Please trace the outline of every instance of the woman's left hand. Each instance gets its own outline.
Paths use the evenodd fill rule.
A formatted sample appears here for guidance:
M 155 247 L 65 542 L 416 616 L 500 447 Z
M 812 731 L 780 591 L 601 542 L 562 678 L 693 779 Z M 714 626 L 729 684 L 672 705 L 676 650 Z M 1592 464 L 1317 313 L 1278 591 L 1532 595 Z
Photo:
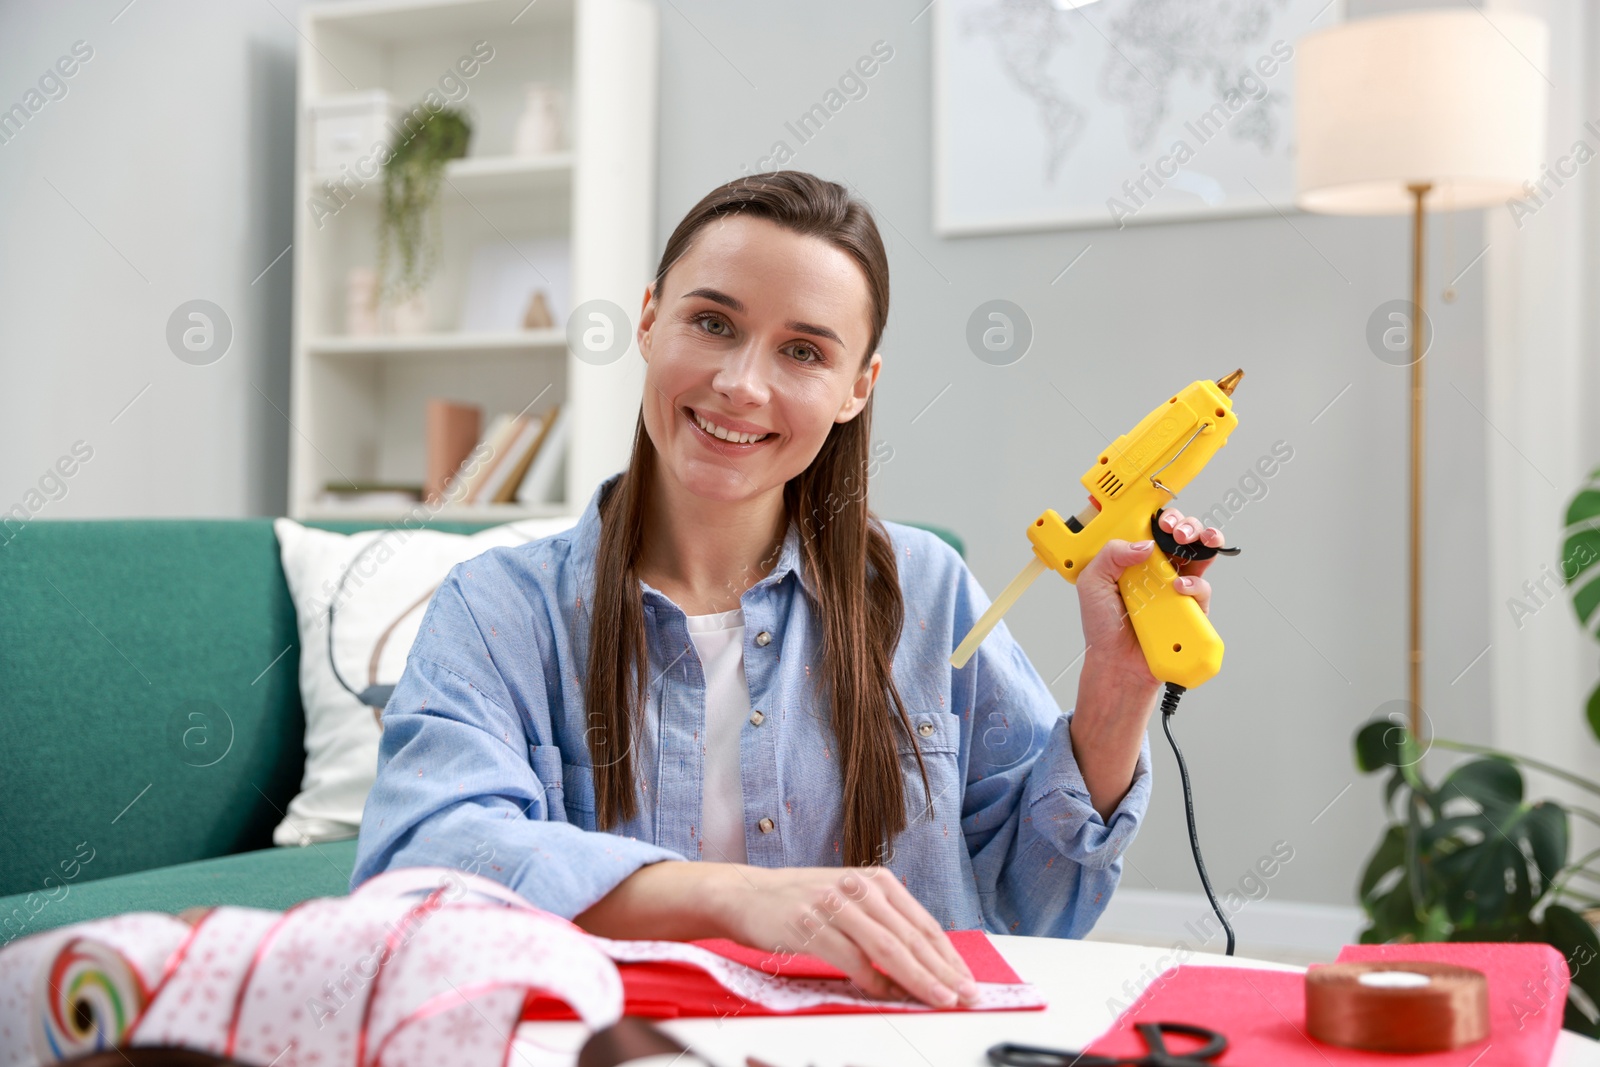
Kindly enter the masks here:
M 1111 538 L 1080 575 L 1077 584 L 1086 650 L 1070 732 L 1074 753 L 1095 810 L 1108 820 L 1130 787 L 1148 721 L 1162 683 L 1152 675 L 1132 625 L 1117 581 L 1127 567 L 1144 562 L 1156 548 L 1153 541 L 1130 542 Z M 1198 541 L 1215 548 L 1225 547 L 1222 532 L 1170 508 L 1157 521 L 1180 545 Z M 1203 612 L 1210 610 L 1211 586 L 1202 576 L 1214 558 L 1200 561 L 1176 560 L 1175 591 L 1195 598 Z
M 1092 668 L 1117 678 L 1125 678 L 1138 689 L 1154 691 L 1160 684 L 1151 674 L 1131 622 L 1117 581 L 1126 568 L 1146 561 L 1152 552 L 1160 551 L 1151 540 L 1131 543 L 1112 538 L 1088 565 L 1077 582 L 1083 632 L 1086 644 L 1085 672 Z M 1181 544 L 1196 542 L 1217 548 L 1226 547 L 1222 532 L 1172 508 L 1161 514 L 1158 524 Z M 1174 560 L 1178 575 L 1173 586 L 1180 594 L 1194 597 L 1203 612 L 1209 612 L 1212 589 L 1202 576 L 1216 557 L 1200 561 Z

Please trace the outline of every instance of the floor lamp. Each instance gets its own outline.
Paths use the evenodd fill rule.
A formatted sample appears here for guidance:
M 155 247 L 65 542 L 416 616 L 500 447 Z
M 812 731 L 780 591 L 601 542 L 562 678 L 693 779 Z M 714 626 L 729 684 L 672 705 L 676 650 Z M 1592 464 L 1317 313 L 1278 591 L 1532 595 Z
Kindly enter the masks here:
M 1527 195 L 1524 185 L 1538 176 L 1544 153 L 1548 32 L 1543 20 L 1521 13 L 1468 7 L 1411 12 L 1358 20 L 1309 35 L 1299 41 L 1295 93 L 1297 206 L 1306 211 L 1350 215 L 1412 214 L 1412 291 L 1409 314 L 1403 316 L 1398 364 L 1410 366 L 1409 704 L 1411 737 L 1420 739 L 1422 710 L 1421 545 L 1424 404 L 1423 361 L 1428 330 L 1424 306 L 1424 210 L 1457 210 L 1498 206 Z

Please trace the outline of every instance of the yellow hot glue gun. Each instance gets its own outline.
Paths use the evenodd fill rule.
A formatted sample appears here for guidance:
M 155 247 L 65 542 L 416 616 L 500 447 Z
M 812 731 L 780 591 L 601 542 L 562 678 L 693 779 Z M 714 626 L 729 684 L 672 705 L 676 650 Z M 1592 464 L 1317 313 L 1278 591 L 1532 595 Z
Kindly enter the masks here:
M 1054 510 L 1047 510 L 1027 528 L 1035 557 L 995 600 L 950 657 L 953 668 L 962 668 L 988 633 L 1037 576 L 1049 567 L 1073 583 L 1110 538 L 1138 541 L 1153 537 L 1164 551 L 1153 551 L 1145 562 L 1125 569 L 1118 585 L 1153 677 L 1186 689 L 1202 684 L 1220 671 L 1224 644 L 1195 599 L 1177 592 L 1172 584 L 1178 574 L 1168 554 L 1187 559 L 1207 558 L 1216 553 L 1237 554 L 1238 549 L 1213 549 L 1196 541 L 1181 546 L 1155 524 L 1162 509 L 1226 443 L 1237 422 L 1230 398 L 1244 371 L 1237 370 L 1216 381 L 1195 381 L 1146 416 L 1132 431 L 1111 443 L 1081 479 L 1089 492 L 1090 506 L 1065 520 Z

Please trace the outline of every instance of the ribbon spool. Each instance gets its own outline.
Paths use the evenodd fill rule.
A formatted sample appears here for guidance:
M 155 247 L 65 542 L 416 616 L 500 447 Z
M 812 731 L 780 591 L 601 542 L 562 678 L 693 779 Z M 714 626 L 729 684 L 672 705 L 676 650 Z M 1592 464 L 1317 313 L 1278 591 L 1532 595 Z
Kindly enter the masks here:
M 1369 1051 L 1417 1053 L 1449 1050 L 1481 1041 L 1489 1035 L 1488 980 L 1479 970 L 1436 962 L 1395 960 L 1312 966 L 1305 978 L 1307 1032 L 1314 1038 L 1330 1044 Z
M 50 961 L 35 989 L 32 1026 L 35 1053 L 42 1064 L 118 1045 L 145 1005 L 148 995 L 136 972 L 116 948 L 90 937 L 72 938 Z

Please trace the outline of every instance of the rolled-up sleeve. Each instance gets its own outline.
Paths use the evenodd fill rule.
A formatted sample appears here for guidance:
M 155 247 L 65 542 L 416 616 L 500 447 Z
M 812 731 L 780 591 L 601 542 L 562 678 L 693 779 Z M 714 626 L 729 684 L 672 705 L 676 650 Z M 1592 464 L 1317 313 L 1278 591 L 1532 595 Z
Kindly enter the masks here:
M 454 568 L 429 603 L 400 680 L 384 712 L 376 779 L 363 813 L 352 888 L 385 869 L 414 866 L 448 866 L 499 880 L 539 907 L 570 919 L 597 902 L 628 876 L 649 862 L 686 857 L 654 844 L 569 824 L 563 796 L 563 754 L 552 742 L 546 670 L 548 643 L 526 611 L 498 611 L 506 590 L 492 586 L 504 572 L 485 557 Z M 486 593 L 481 604 L 469 602 L 468 591 Z
M 1135 835 L 1148 807 L 1151 785 L 1150 741 L 1144 739 L 1128 792 L 1107 820 L 1095 810 L 1074 753 L 1069 732 L 1071 712 L 1065 714 L 1002 620 L 958 673 L 974 672 L 966 679 L 973 706 L 962 821 L 987 926 L 994 932 L 1078 938 L 1090 932 L 1120 880 L 1123 853 Z M 990 602 L 964 562 L 961 566 L 954 633 L 964 636 Z

